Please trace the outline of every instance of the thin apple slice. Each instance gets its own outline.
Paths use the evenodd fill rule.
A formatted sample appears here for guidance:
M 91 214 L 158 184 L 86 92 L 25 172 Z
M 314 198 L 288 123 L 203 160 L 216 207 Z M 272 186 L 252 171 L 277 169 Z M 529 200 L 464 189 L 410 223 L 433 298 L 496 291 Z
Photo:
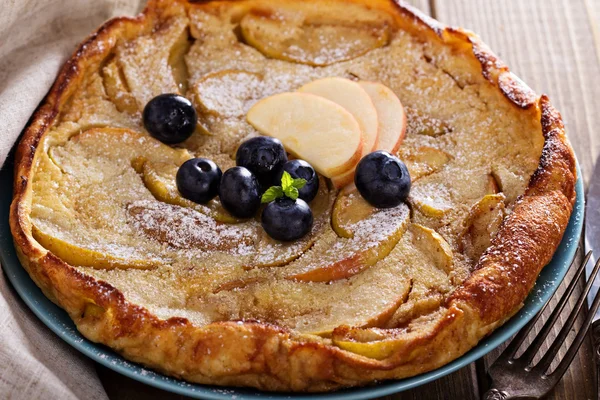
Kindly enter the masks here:
M 334 102 L 318 96 L 306 93 L 283 93 L 265 98 L 254 105 L 247 114 L 247 120 L 256 129 L 263 134 L 274 137 L 282 141 L 287 150 L 299 158 L 306 160 L 321 174 L 329 178 L 347 171 L 354 167 L 362 153 L 362 134 L 359 124 L 350 112 Z
M 411 279 L 403 274 L 406 265 L 401 262 L 384 262 L 355 276 L 330 283 L 314 283 L 310 284 L 290 280 L 272 279 L 271 272 L 266 280 L 262 280 L 258 283 L 246 283 L 255 277 L 245 278 L 245 282 L 233 281 L 225 286 L 228 290 L 222 290 L 209 297 L 209 302 L 219 309 L 225 319 L 255 319 L 264 320 L 304 333 L 323 336 L 330 336 L 333 330 L 342 324 L 365 327 L 384 325 L 406 299 L 411 287 Z M 283 269 L 277 268 L 273 273 L 278 274 Z
M 393 154 L 397 152 L 405 137 L 407 123 L 406 120 L 406 114 L 403 106 L 396 94 L 388 87 L 378 82 L 360 81 L 359 84 L 367 93 L 371 98 L 377 112 L 380 127 L 378 140 L 375 149 L 387 151 Z
M 413 244 L 423 252 L 421 253 L 428 255 L 431 259 L 433 263 L 438 269 L 442 270 L 448 274 L 452 272 L 453 263 L 453 254 L 450 246 L 442 236 L 434 230 L 418 224 L 413 223 L 410 227 L 413 239 Z
M 477 262 L 483 253 L 491 244 L 491 242 L 497 233 L 504 218 L 505 206 L 505 197 L 502 193 L 486 195 L 472 207 L 464 223 L 465 227 L 459 243 L 459 249 L 465 253 L 473 262 Z
M 360 195 L 354 186 L 353 190 L 344 190 L 339 193 L 334 204 L 332 216 L 332 227 L 339 236 L 345 238 L 354 238 L 354 228 L 358 222 L 370 217 L 377 209 L 370 204 Z
M 240 117 L 246 114 L 249 104 L 259 98 L 260 94 L 260 86 L 262 81 L 262 77 L 256 73 L 238 70 L 223 70 L 208 74 L 194 84 L 192 90 L 201 112 L 222 117 Z
M 436 172 L 446 165 L 453 158 L 447 153 L 438 149 L 426 146 L 422 146 L 415 149 L 405 148 L 400 149 L 399 154 L 400 159 L 405 163 L 409 171 L 410 177 L 413 182 L 420 178 Z
M 377 111 L 371 98 L 367 92 L 357 83 L 348 79 L 336 77 L 329 77 L 310 82 L 299 88 L 297 92 L 314 94 L 332 101 L 343 107 L 355 117 L 360 127 L 363 134 L 363 144 L 362 157 L 374 150 L 378 143 L 379 129 L 379 123 Z
M 329 238 L 318 243 L 311 249 L 311 253 L 288 266 L 287 279 L 308 282 L 329 282 L 350 277 L 375 264 L 390 253 L 402 237 L 408 226 L 409 220 L 409 209 L 404 203 L 397 207 L 386 209 L 379 209 L 369 217 L 347 227 L 354 235 L 351 239 L 341 238 L 334 234 Z
M 342 328 L 334 329 L 332 340 L 335 345 L 344 350 L 367 357 L 374 359 L 385 359 L 395 352 L 401 345 L 397 340 L 389 339 L 385 332 L 377 328 L 364 329 L 358 328 Z
M 428 217 L 439 219 L 443 217 L 452 207 L 452 203 L 450 193 L 447 187 L 441 183 L 437 182 L 431 182 L 423 183 L 419 180 L 418 184 L 413 185 L 409 197 L 409 201 L 417 211 Z
M 375 107 L 377 113 L 379 124 L 378 136 L 377 141 L 373 150 L 385 150 L 395 155 L 404 139 L 407 125 L 406 120 L 406 114 L 400 101 L 394 92 L 386 86 L 378 82 L 360 81 L 358 83 L 361 87 L 370 97 Z M 336 188 L 341 188 L 352 183 L 354 179 L 354 169 L 352 173 L 348 173 L 333 177 L 332 182 Z
M 142 161 L 143 164 L 141 170 L 143 182 L 153 196 L 160 201 L 169 204 L 189 208 L 211 217 L 220 222 L 227 223 L 237 223 L 241 221 L 225 210 L 217 199 L 212 200 L 206 204 L 198 204 L 182 197 L 177 189 L 175 179 L 179 166 L 173 163 L 167 163 Z M 138 169 L 140 160 L 134 160 L 133 164 L 134 168 Z
M 277 11 L 267 9 L 253 10 L 242 18 L 240 25 L 242 36 L 246 42 L 268 57 L 316 66 L 324 66 L 358 57 L 373 49 L 384 46 L 389 40 L 389 26 L 385 19 L 374 16 L 367 19 L 362 15 L 369 15 L 370 11 L 365 9 L 355 11 L 351 18 L 360 17 L 362 21 L 350 25 L 343 23 L 341 17 L 338 21 L 323 15 L 318 15 L 305 9 L 301 10 L 293 9 L 287 10 L 282 7 L 278 7 Z M 353 4 L 345 4 L 345 8 L 354 8 Z
M 301 87 L 298 92 L 305 93 L 309 93 L 320 96 L 341 105 L 355 117 L 361 129 L 362 133 L 363 144 L 361 158 L 365 156 L 375 149 L 377 145 L 380 127 L 377 111 L 370 96 L 359 84 L 348 79 L 336 77 L 328 77 L 311 82 Z M 352 182 L 355 174 L 355 167 L 342 174 L 332 177 L 332 182 L 336 188 L 340 188 Z
M 80 266 L 101 269 L 150 269 L 158 266 L 165 262 L 165 260 L 154 258 L 142 258 L 122 257 L 107 253 L 87 247 L 84 245 L 78 245 L 49 234 L 47 230 L 38 228 L 35 224 L 32 228 L 33 237 L 45 248 L 72 266 Z M 128 249 L 123 248 L 124 252 L 130 251 L 130 253 L 135 253 L 134 249 Z
M 509 204 L 515 201 L 520 194 L 523 193 L 528 182 L 518 171 L 518 166 L 513 169 L 502 164 L 492 165 L 491 174 L 498 185 L 498 191 L 503 193 L 506 197 L 506 202 Z
M 198 250 L 205 252 L 232 252 L 236 254 L 246 254 L 253 251 L 257 228 L 252 224 L 245 224 L 233 225 L 220 223 L 208 216 L 189 208 L 183 208 L 176 205 L 167 204 L 154 201 L 140 200 L 126 206 L 130 224 L 134 229 L 157 242 L 175 249 Z
M 102 75 L 104 87 L 107 95 L 120 112 L 125 112 L 131 115 L 139 113 L 138 105 L 135 98 L 128 89 L 122 70 L 115 59 L 112 59 L 102 70 Z

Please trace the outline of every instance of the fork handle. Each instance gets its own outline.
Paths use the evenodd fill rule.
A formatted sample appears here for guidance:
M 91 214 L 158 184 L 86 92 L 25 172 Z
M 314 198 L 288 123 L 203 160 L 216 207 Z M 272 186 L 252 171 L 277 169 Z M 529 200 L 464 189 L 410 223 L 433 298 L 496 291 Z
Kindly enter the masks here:
M 600 396 L 600 320 L 596 320 L 592 325 L 592 334 L 593 348 L 595 357 L 597 377 L 598 396 Z

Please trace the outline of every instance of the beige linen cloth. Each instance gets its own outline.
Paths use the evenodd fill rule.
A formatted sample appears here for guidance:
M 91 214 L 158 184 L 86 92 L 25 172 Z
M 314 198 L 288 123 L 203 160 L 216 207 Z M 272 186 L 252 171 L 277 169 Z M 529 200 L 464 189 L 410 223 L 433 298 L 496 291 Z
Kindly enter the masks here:
M 140 8 L 141 0 L 0 0 L 0 165 L 4 164 L 7 155 L 29 118 L 52 84 L 60 67 L 74 50 L 75 46 L 107 19 L 116 15 L 134 15 Z M 70 347 L 42 324 L 27 308 L 8 285 L 3 272 L 0 276 L 0 399 L 66 399 L 104 400 L 108 398 L 96 373 L 93 362 Z

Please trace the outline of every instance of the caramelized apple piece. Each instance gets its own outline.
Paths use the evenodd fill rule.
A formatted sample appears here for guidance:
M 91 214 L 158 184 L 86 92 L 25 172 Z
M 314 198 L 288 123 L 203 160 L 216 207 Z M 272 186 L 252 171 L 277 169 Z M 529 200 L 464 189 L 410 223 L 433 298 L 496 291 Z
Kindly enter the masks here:
M 126 82 L 137 102 L 140 110 L 154 97 L 163 93 L 181 93 L 180 88 L 181 82 L 178 82 L 169 61 L 172 50 L 187 41 L 188 20 L 184 17 L 172 17 L 163 24 L 160 29 L 151 34 L 140 36 L 124 45 L 116 46 L 116 53 L 117 60 L 122 68 Z M 154 79 L 147 79 L 150 75 Z
M 198 204 L 182 197 L 177 189 L 175 179 L 179 165 L 172 163 L 151 162 L 147 161 L 143 164 L 142 171 L 142 176 L 144 183 L 148 189 L 156 199 L 162 202 L 189 208 L 209 216 L 220 222 L 227 223 L 237 223 L 241 221 L 227 212 L 216 198 L 205 204 Z
M 130 92 L 128 88 L 122 71 L 114 58 L 103 68 L 102 73 L 104 86 L 106 93 L 110 99 L 115 105 L 119 111 L 133 115 L 139 112 L 138 106 L 134 97 Z
M 503 193 L 506 197 L 506 202 L 509 204 L 515 201 L 520 194 L 526 189 L 527 182 L 520 174 L 514 172 L 509 168 L 503 165 L 497 164 L 499 165 L 493 165 L 491 173 L 498 187 L 498 191 Z
M 409 197 L 409 201 L 417 211 L 428 217 L 439 219 L 443 217 L 446 212 L 452 208 L 452 204 L 449 191 L 447 187 L 441 183 L 435 182 L 422 183 L 418 182 L 417 184 L 413 185 Z
M 431 147 L 423 146 L 415 149 L 405 148 L 400 148 L 399 153 L 399 158 L 406 164 L 413 182 L 420 178 L 431 174 L 439 170 L 447 164 L 452 158 L 449 154 L 441 150 Z
M 88 267 L 100 269 L 113 269 L 117 268 L 124 269 L 150 269 L 163 264 L 165 260 L 153 258 L 142 258 L 120 257 L 90 248 L 82 246 L 63 240 L 56 236 L 51 235 L 45 230 L 33 225 L 32 230 L 33 237 L 45 248 L 70 265 Z M 134 250 L 122 248 L 124 252 Z
M 246 277 L 244 282 L 233 282 L 229 285 L 233 290 L 221 290 L 210 297 L 210 302 L 217 308 L 224 318 L 231 319 L 249 318 L 262 319 L 305 333 L 329 337 L 334 329 L 341 324 L 356 326 L 383 326 L 406 299 L 411 287 L 411 281 L 401 272 L 405 267 L 402 263 L 394 262 L 381 265 L 355 276 L 330 283 L 308 283 L 268 278 L 266 281 L 261 280 L 257 283 L 250 283 Z M 377 293 L 377 302 L 372 301 L 373 293 Z
M 253 251 L 256 228 L 250 224 L 234 225 L 220 223 L 205 214 L 197 212 L 190 208 L 182 208 L 174 205 L 142 200 L 130 204 L 127 209 L 132 225 L 139 231 L 162 244 L 167 244 L 171 247 L 179 249 L 196 249 L 209 252 L 220 251 L 218 252 L 233 251 L 237 254 L 244 254 Z
M 245 41 L 268 57 L 316 66 L 324 66 L 351 59 L 361 56 L 369 51 L 387 45 L 389 38 L 389 29 L 387 23 L 375 20 L 358 22 L 352 25 L 344 25 L 342 21 L 328 20 L 324 16 L 312 15 L 307 16 L 295 11 L 287 13 L 283 10 L 273 11 L 265 9 L 255 10 L 244 16 L 240 23 L 241 31 Z
M 350 277 L 377 263 L 391 252 L 405 232 L 409 222 L 409 209 L 404 203 L 397 207 L 386 209 L 378 209 L 369 217 L 349 226 L 353 233 L 353 237 L 349 239 L 338 237 L 334 232 L 311 249 L 311 254 L 290 264 L 287 279 L 309 282 L 328 282 Z
M 389 339 L 386 332 L 377 328 L 364 329 L 356 328 L 343 329 L 343 328 L 334 329 L 332 338 L 333 344 L 344 350 L 367 357 L 374 359 L 384 359 L 388 357 L 398 350 L 402 346 L 402 342 L 393 339 Z
M 250 103 L 254 101 L 260 97 L 260 86 L 263 79 L 259 74 L 237 70 L 223 70 L 206 75 L 194 85 L 193 90 L 197 104 L 202 112 L 224 117 L 239 117 L 243 116 L 247 113 Z
M 418 224 L 412 223 L 410 229 L 413 236 L 413 244 L 422 251 L 422 252 L 430 257 L 434 265 L 448 274 L 452 271 L 453 263 L 453 255 L 450 246 L 442 236 L 434 230 Z
M 168 59 L 168 63 L 171 68 L 172 73 L 181 94 L 185 94 L 188 88 L 188 79 L 189 75 L 185 59 L 185 55 L 189 50 L 192 44 L 190 38 L 189 29 L 185 29 L 181 33 L 179 37 L 172 46 Z
M 473 262 L 476 262 L 490 245 L 492 240 L 497 233 L 504 218 L 505 202 L 505 196 L 502 193 L 485 196 L 471 208 L 468 216 L 465 221 L 465 227 L 460 240 L 460 250 L 464 252 Z
M 353 238 L 355 226 L 357 223 L 370 217 L 377 209 L 366 201 L 360 194 L 355 187 L 351 189 L 341 191 L 338 195 L 335 202 L 332 215 L 332 227 L 339 236 L 345 238 Z

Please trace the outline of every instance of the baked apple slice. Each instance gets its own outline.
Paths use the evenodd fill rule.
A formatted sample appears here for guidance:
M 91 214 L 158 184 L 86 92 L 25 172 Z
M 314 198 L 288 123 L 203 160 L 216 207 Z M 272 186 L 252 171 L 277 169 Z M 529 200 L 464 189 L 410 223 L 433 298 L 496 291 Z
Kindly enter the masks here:
M 263 134 L 277 138 L 283 143 L 287 150 L 299 158 L 308 162 L 321 174 L 329 178 L 347 171 L 354 167 L 362 155 L 362 132 L 360 126 L 352 114 L 341 106 L 322 97 L 306 93 L 283 93 L 265 98 L 254 105 L 247 114 L 247 120 L 256 129 Z
M 112 59 L 102 70 L 103 83 L 107 95 L 120 112 L 125 112 L 131 115 L 139 113 L 138 105 L 135 98 L 128 89 L 121 69 L 115 59 Z
M 106 269 L 119 268 L 151 268 L 169 261 L 161 241 L 139 241 L 140 231 L 130 225 L 130 206 L 133 202 L 142 201 L 160 205 L 148 190 L 136 169 L 158 164 L 166 160 L 174 168 L 173 177 L 178 164 L 190 158 L 188 151 L 174 149 L 147 136 L 130 130 L 111 128 L 93 128 L 72 137 L 64 144 L 50 147 L 48 153 L 40 153 L 40 166 L 48 175 L 40 172 L 34 184 L 34 194 L 37 206 L 32 211 L 32 220 L 34 227 L 34 237 L 44 246 L 72 265 Z M 147 175 L 153 175 L 159 176 L 155 169 Z
M 413 223 L 410 227 L 414 245 L 421 250 L 422 253 L 428 255 L 436 267 L 448 274 L 452 271 L 453 263 L 453 255 L 451 247 L 441 235 L 434 230 L 418 224 Z
M 366 201 L 358 192 L 357 188 L 348 186 L 339 193 L 334 204 L 331 223 L 333 228 L 337 235 L 343 238 L 354 238 L 354 229 L 359 222 L 368 218 L 378 210 Z
M 416 148 L 401 148 L 398 153 L 399 157 L 406 165 L 409 170 L 410 175 L 413 182 L 420 178 L 436 172 L 445 166 L 452 158 L 449 154 L 441 150 L 432 147 L 424 146 Z
M 178 82 L 175 75 L 181 80 L 180 71 L 174 70 L 173 65 L 169 63 L 172 51 L 177 54 L 180 47 L 188 44 L 188 19 L 184 17 L 173 17 L 166 22 L 162 28 L 151 35 L 140 36 L 125 46 L 116 46 L 116 59 L 121 67 L 128 87 L 137 101 L 139 110 L 143 110 L 146 104 L 155 96 L 165 93 L 181 93 L 180 86 L 182 82 Z M 154 79 L 147 79 L 150 75 Z
M 134 160 L 134 164 L 142 162 L 141 173 L 144 184 L 156 199 L 162 202 L 192 209 L 209 216 L 220 222 L 227 223 L 237 223 L 241 221 L 232 215 L 223 208 L 219 200 L 215 198 L 206 204 L 199 204 L 182 197 L 177 189 L 175 178 L 180 165 L 174 163 L 142 161 L 138 160 Z
M 420 180 L 413 185 L 409 197 L 409 202 L 414 208 L 416 210 L 425 216 L 430 218 L 441 219 L 453 206 L 449 189 L 442 182 L 432 181 L 423 182 L 423 180 Z
M 492 240 L 497 233 L 504 218 L 505 208 L 505 197 L 502 193 L 486 195 L 471 208 L 467 217 L 464 223 L 465 227 L 460 239 L 459 246 L 459 250 L 464 252 L 473 262 L 476 262 L 490 245 Z
M 239 70 L 224 70 L 208 74 L 193 85 L 192 90 L 194 94 L 195 100 L 199 107 L 200 112 L 222 117 L 240 117 L 245 115 L 249 107 L 249 103 L 260 97 L 260 86 L 263 78 L 258 74 Z
M 286 270 L 287 279 L 306 282 L 329 282 L 350 277 L 377 263 L 388 255 L 402 237 L 408 226 L 409 220 L 409 209 L 404 203 L 394 208 L 384 209 L 377 209 L 369 218 L 361 220 L 355 223 L 345 225 L 345 229 L 353 234 L 352 238 L 340 238 L 333 232 L 313 247 L 307 255 L 290 264 Z
M 130 256 L 120 256 L 107 252 L 108 249 L 95 249 L 83 244 L 79 245 L 70 240 L 64 240 L 54 233 L 47 227 L 39 227 L 34 223 L 32 229 L 33 238 L 45 248 L 70 265 L 88 267 L 100 269 L 150 269 L 158 266 L 164 263 L 164 259 L 152 257 L 144 257 L 133 248 L 122 247 L 119 249 Z M 113 249 L 117 249 L 116 245 Z
M 355 10 L 353 20 L 358 15 L 362 20 L 351 25 L 323 15 L 317 15 L 306 9 L 300 10 L 294 9 L 286 10 L 282 7 L 278 7 L 277 11 L 264 8 L 253 10 L 242 18 L 240 25 L 242 36 L 246 42 L 268 57 L 316 66 L 324 66 L 352 59 L 360 56 L 371 50 L 381 47 L 388 43 L 389 37 L 389 26 L 385 18 L 379 18 L 367 9 Z M 346 4 L 345 8 L 356 8 L 351 4 Z
M 400 258 L 389 262 L 385 260 L 373 267 L 355 276 L 329 283 L 311 283 L 289 280 L 272 279 L 272 274 L 269 270 L 269 279 L 247 278 L 242 282 L 234 281 L 224 286 L 226 289 L 208 296 L 206 303 L 218 310 L 222 317 L 228 319 L 255 319 L 268 321 L 304 333 L 325 336 L 330 336 L 334 328 L 342 324 L 365 327 L 374 326 L 383 326 L 406 299 L 411 289 L 411 279 L 402 272 L 407 267 Z M 377 293 L 377 301 L 373 303 L 373 293 Z
M 233 252 L 237 254 L 246 254 L 253 251 L 257 227 L 250 223 L 234 225 L 219 223 L 207 215 L 197 212 L 190 208 L 183 208 L 176 205 L 161 203 L 154 201 L 141 200 L 133 202 L 127 206 L 130 224 L 139 232 L 161 244 L 167 245 L 171 248 L 178 249 L 183 249 L 187 251 L 198 250 L 204 253 L 219 252 Z
M 513 170 L 511 168 L 501 164 L 492 165 L 491 173 L 498 187 L 498 192 L 502 192 L 506 197 L 506 202 L 509 204 L 515 201 L 520 194 L 524 191 L 527 185 L 527 180 L 523 179 L 518 171 L 518 167 Z

